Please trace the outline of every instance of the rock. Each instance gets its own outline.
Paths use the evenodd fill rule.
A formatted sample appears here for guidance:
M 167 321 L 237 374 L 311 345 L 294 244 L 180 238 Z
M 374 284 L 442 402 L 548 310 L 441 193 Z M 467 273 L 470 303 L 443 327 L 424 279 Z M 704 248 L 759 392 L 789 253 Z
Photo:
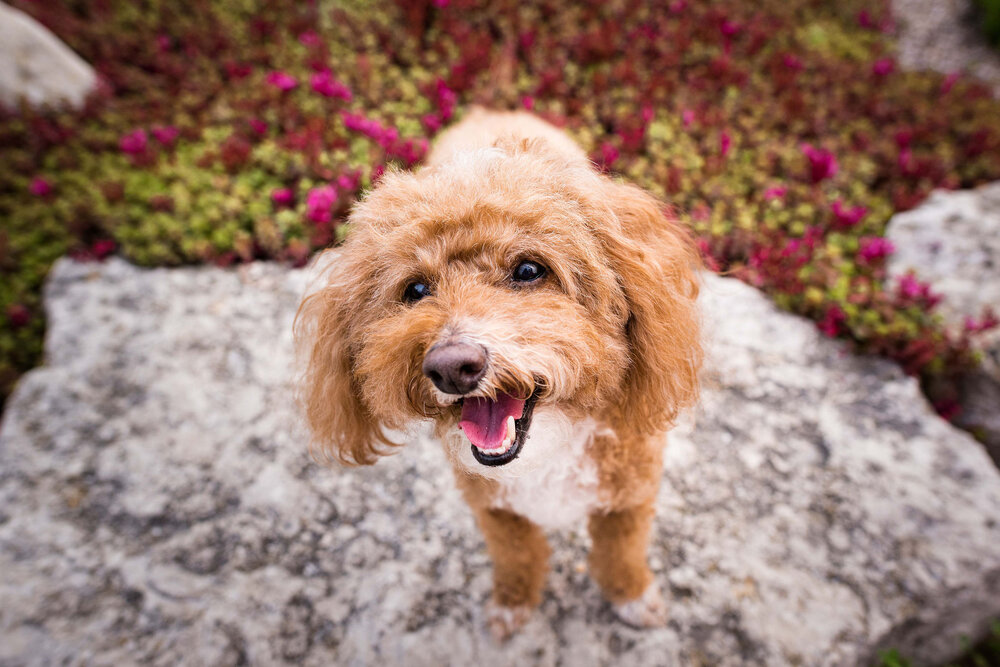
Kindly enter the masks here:
M 909 70 L 935 70 L 946 74 L 965 71 L 980 79 L 993 89 L 995 96 L 1000 93 L 1000 53 L 988 44 L 981 27 L 982 20 L 977 14 L 973 0 L 891 0 L 892 16 L 898 24 L 897 46 L 900 65 Z
M 927 201 L 916 208 L 896 215 L 890 220 L 886 234 L 896 248 L 888 263 L 889 280 L 896 281 L 911 270 L 944 298 L 937 308 L 951 331 L 961 331 L 967 318 L 979 320 L 988 306 L 1000 317 L 1000 181 L 972 190 L 934 192 Z M 975 342 L 983 354 L 982 371 L 964 378 L 960 387 L 963 411 L 957 422 L 968 430 L 981 431 L 995 461 L 1000 461 L 1000 327 L 979 336 Z
M 894 647 L 923 664 L 943 661 L 961 650 L 961 635 L 977 638 L 1000 609 L 1000 476 L 975 442 L 934 415 L 912 380 L 886 361 L 854 358 L 803 320 L 778 312 L 752 288 L 709 276 L 704 294 L 714 367 L 697 417 L 676 430 L 669 445 L 650 562 L 669 599 L 671 619 L 666 629 L 639 632 L 617 622 L 585 572 L 587 538 L 584 529 L 553 535 L 553 567 L 542 608 L 511 643 L 498 648 L 486 633 L 482 609 L 490 590 L 490 563 L 469 511 L 459 497 L 441 451 L 420 432 L 397 454 L 365 469 L 327 469 L 310 462 L 292 402 L 290 326 L 306 274 L 272 265 L 144 271 L 118 260 L 86 265 L 63 260 L 54 267 L 46 293 L 49 321 L 46 365 L 26 375 L 10 400 L 0 438 L 0 663 L 203 663 L 402 664 L 867 665 L 882 647 Z
M 25 13 L 0 2 L 0 105 L 15 107 L 23 97 L 32 105 L 53 105 L 65 102 L 77 107 L 83 104 L 86 97 L 96 86 L 97 78 L 94 69 L 47 29 Z

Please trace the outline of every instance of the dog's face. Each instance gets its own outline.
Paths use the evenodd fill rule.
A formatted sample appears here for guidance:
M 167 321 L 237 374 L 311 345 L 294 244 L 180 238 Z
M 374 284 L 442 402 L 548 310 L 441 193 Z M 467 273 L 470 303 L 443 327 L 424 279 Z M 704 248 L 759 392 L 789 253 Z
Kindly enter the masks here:
M 535 415 L 553 407 L 572 419 L 601 414 L 619 429 L 649 432 L 661 429 L 695 396 L 700 352 L 696 310 L 695 255 L 683 234 L 663 216 L 655 200 L 633 187 L 613 183 L 584 164 L 569 164 L 546 152 L 544 144 L 521 143 L 464 153 L 444 164 L 413 173 L 391 173 L 353 210 L 351 235 L 331 265 L 325 286 L 304 301 L 296 328 L 309 356 L 305 384 L 307 415 L 318 443 L 330 454 L 348 463 L 371 463 L 387 441 L 382 428 L 399 428 L 416 419 L 434 418 L 444 428 L 461 429 L 467 455 L 451 457 L 483 475 L 516 459 L 527 444 Z

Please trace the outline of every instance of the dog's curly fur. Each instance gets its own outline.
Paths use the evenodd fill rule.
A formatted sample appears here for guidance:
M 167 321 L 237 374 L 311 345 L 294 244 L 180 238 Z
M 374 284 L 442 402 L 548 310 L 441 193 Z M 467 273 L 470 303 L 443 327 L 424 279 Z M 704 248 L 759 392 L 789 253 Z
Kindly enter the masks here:
M 494 561 L 494 592 L 489 625 L 502 638 L 517 628 L 540 599 L 549 551 L 542 530 L 546 508 L 535 507 L 529 518 L 517 509 L 534 504 L 533 490 L 566 489 L 550 502 L 581 507 L 593 539 L 591 573 L 625 621 L 643 626 L 663 622 L 663 604 L 646 563 L 646 549 L 661 470 L 664 435 L 681 409 L 696 401 L 702 355 L 697 304 L 699 258 L 686 232 L 667 215 L 662 204 L 642 189 L 601 176 L 567 135 L 526 112 L 500 113 L 477 109 L 439 138 L 426 166 L 415 172 L 389 172 L 350 215 L 350 234 L 324 276 L 322 287 L 303 299 L 295 331 L 306 361 L 302 398 L 317 453 L 347 464 L 370 464 L 397 445 L 385 432 L 421 419 L 433 420 L 467 501 L 475 513 Z M 474 395 L 538 396 L 536 414 L 520 456 L 508 465 L 491 468 L 477 463 L 457 426 L 461 409 L 453 396 L 439 391 L 420 369 L 426 353 L 437 342 L 456 339 L 473 341 L 487 350 L 489 363 Z M 512 270 L 525 259 L 547 268 L 544 278 L 527 286 L 511 281 Z M 411 304 L 400 297 L 415 279 L 430 285 L 432 296 Z

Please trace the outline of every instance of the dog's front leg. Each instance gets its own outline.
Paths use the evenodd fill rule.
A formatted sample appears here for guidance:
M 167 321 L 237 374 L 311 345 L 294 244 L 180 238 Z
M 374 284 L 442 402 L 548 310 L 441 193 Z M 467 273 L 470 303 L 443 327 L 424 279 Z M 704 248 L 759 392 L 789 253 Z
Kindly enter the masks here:
M 625 622 L 636 627 L 659 627 L 665 624 L 667 616 L 666 605 L 647 563 L 648 542 L 654 514 L 654 509 L 651 503 L 634 507 L 590 515 L 589 530 L 593 543 L 589 559 L 590 571 L 608 600 L 613 604 L 616 615 Z
M 482 531 L 494 565 L 494 579 L 492 600 L 487 607 L 487 621 L 490 631 L 497 640 L 505 640 L 528 621 L 533 609 L 539 604 L 547 570 L 550 550 L 542 530 L 536 525 L 523 517 L 508 511 L 496 509 L 481 509 L 476 512 L 477 520 Z

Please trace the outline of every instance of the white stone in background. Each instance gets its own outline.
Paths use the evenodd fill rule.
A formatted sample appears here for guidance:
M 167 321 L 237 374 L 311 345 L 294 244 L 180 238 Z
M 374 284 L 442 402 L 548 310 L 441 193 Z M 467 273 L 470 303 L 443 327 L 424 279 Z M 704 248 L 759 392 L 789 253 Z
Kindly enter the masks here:
M 895 246 L 895 252 L 889 257 L 888 270 L 890 281 L 896 282 L 910 270 L 944 297 L 937 308 L 951 330 L 960 332 L 967 318 L 979 319 L 987 306 L 1000 316 L 1000 181 L 971 190 L 936 191 L 921 205 L 909 211 L 895 215 L 888 224 L 886 235 Z M 964 409 L 960 419 L 962 424 L 984 429 L 994 458 L 1000 461 L 1000 327 L 979 336 L 976 343 L 983 354 L 983 372 L 967 378 L 962 388 Z
M 22 97 L 33 105 L 68 103 L 73 106 L 80 106 L 96 85 L 97 79 L 94 69 L 47 29 L 25 13 L 0 2 L 0 104 L 10 107 L 16 106 Z
M 912 70 L 934 70 L 947 74 L 958 71 L 967 71 L 992 87 L 995 95 L 1000 94 L 1000 52 L 988 44 L 980 26 L 972 0 L 891 0 L 892 15 L 898 25 L 897 44 L 899 62 L 904 68 Z
M 779 312 L 755 290 L 730 280 L 707 277 L 704 297 L 713 368 L 695 424 L 679 427 L 669 445 L 651 552 L 670 617 L 667 627 L 639 632 L 617 621 L 584 571 L 587 540 L 582 529 L 553 536 L 553 567 L 543 605 L 521 632 L 500 648 L 489 637 L 482 608 L 490 592 L 490 568 L 483 544 L 439 448 L 421 437 L 371 469 L 325 469 L 310 462 L 291 400 L 291 322 L 306 274 L 263 263 L 229 271 L 212 268 L 143 271 L 116 259 L 101 265 L 63 261 L 54 266 L 46 293 L 48 313 L 47 365 L 26 375 L 8 403 L 0 441 L 0 663 L 185 663 L 445 665 L 576 664 L 681 665 L 868 665 L 881 647 L 895 647 L 921 664 L 942 662 L 962 649 L 961 635 L 980 636 L 1000 609 L 1000 476 L 974 441 L 933 415 L 913 382 L 888 362 L 851 356 L 805 321 Z

